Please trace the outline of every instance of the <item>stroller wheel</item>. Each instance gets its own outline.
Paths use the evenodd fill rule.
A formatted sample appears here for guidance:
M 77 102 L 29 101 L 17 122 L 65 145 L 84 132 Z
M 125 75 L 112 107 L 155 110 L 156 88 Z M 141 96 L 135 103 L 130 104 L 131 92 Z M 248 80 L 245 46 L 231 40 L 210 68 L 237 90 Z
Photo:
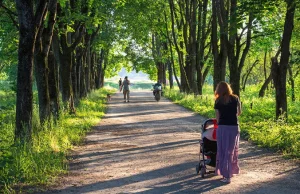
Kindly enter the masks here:
M 204 178 L 204 174 L 206 173 L 206 169 L 205 166 L 202 166 L 200 170 L 201 172 L 200 171 L 201 177 L 202 178 Z
M 197 166 L 196 164 L 196 174 L 199 174 L 200 170 L 201 166 L 200 168 L 200 162 Z

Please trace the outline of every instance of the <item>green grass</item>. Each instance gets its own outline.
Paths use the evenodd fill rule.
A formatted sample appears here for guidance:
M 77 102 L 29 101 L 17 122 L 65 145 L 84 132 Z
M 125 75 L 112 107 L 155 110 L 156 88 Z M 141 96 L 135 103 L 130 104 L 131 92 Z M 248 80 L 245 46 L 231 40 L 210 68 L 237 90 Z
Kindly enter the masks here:
M 0 192 L 8 193 L 21 192 L 23 186 L 43 184 L 51 184 L 58 174 L 66 173 L 67 167 L 67 155 L 74 145 L 79 145 L 87 132 L 91 130 L 91 127 L 98 123 L 105 112 L 106 94 L 115 92 L 113 89 L 103 89 L 92 92 L 86 99 L 82 99 L 77 107 L 76 115 L 63 114 L 57 124 L 50 124 L 48 125 L 53 126 L 43 130 L 39 125 L 37 111 L 35 108 L 33 121 L 34 131 L 32 144 L 30 145 L 19 146 L 13 143 L 14 135 L 14 107 L 10 106 L 10 101 L 13 96 L 6 98 L 5 109 L 2 109 L 0 113 L 0 133 L 1 137 L 0 146 Z M 7 93 L 0 93 L 0 95 L 7 95 Z
M 286 156 L 296 158 L 300 158 L 300 117 L 299 115 L 300 101 L 293 102 L 288 98 L 288 111 L 289 118 L 287 123 L 283 119 L 275 120 L 275 100 L 271 91 L 263 98 L 258 98 L 259 87 L 255 86 L 248 86 L 247 90 L 241 93 L 242 109 L 242 114 L 239 118 L 242 136 L 246 139 L 253 141 L 259 146 L 271 148 L 282 152 Z M 178 89 L 172 90 L 167 89 L 165 92 L 165 96 L 173 101 L 202 115 L 208 118 L 215 118 L 214 105 L 214 98 L 212 86 L 206 85 L 203 90 L 204 95 L 195 97 L 194 95 L 179 93 Z

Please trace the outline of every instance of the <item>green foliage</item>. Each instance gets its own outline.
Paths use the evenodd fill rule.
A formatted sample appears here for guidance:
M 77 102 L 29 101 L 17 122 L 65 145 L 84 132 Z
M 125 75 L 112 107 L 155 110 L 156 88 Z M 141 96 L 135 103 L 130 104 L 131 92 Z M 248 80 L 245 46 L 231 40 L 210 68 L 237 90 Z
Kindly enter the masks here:
M 18 57 L 17 59 L 18 49 L 17 50 L 18 43 L 18 32 L 17 28 L 13 24 L 10 17 L 2 7 L 0 5 L 0 80 L 3 80 L 4 77 L 9 76 L 7 72 L 12 66 L 16 66 Z M 4 4 L 7 8 L 13 10 L 11 11 L 15 11 L 15 6 L 13 1 L 9 1 L 3 0 L 0 4 Z
M 92 92 L 86 99 L 82 99 L 78 105 L 76 115 L 63 114 L 57 124 L 49 123 L 48 128 L 40 128 L 38 121 L 38 110 L 35 109 L 33 121 L 34 131 L 32 143 L 21 146 L 17 143 L 13 144 L 14 140 L 14 127 L 13 118 L 14 112 L 13 107 L 7 106 L 6 111 L 0 111 L 0 138 L 0 191 L 7 192 L 12 192 L 16 189 L 20 189 L 21 184 L 24 185 L 47 184 L 51 183 L 58 174 L 65 173 L 67 168 L 67 161 L 66 157 L 73 146 L 81 143 L 82 139 L 92 126 L 96 124 L 105 113 L 106 94 L 114 92 L 115 90 L 102 89 Z M 13 98 L 11 95 L 8 99 Z
M 248 86 L 247 91 L 241 93 L 242 113 L 239 118 L 241 129 L 241 133 L 244 138 L 254 142 L 260 146 L 272 148 L 281 151 L 285 156 L 296 158 L 300 158 L 300 118 L 299 110 L 300 104 L 299 100 L 288 104 L 289 116 L 288 123 L 283 119 L 276 121 L 274 116 L 275 108 L 275 101 L 272 93 L 268 94 L 265 98 L 257 98 L 259 87 L 255 86 Z M 202 115 L 208 118 L 215 118 L 215 112 L 213 108 L 214 102 L 214 97 L 212 87 L 213 86 L 205 85 L 203 91 L 205 95 L 194 97 L 196 96 L 179 93 L 178 89 L 172 90 L 167 89 L 165 92 L 165 97 L 169 98 L 173 101 Z

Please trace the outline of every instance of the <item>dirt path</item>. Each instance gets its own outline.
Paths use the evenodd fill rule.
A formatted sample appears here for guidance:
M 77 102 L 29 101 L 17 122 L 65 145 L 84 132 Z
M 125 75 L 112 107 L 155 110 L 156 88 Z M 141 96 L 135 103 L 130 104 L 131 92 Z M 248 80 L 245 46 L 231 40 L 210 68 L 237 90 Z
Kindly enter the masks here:
M 174 193 L 282 193 L 290 194 L 295 193 L 300 193 L 300 171 L 299 166 L 296 162 L 284 160 L 281 156 L 256 147 L 245 141 L 240 142 L 240 160 L 241 174 L 232 178 L 232 184 L 225 185 L 219 181 L 220 177 L 211 175 L 207 176 L 203 179 L 196 174 L 195 167 L 198 162 L 200 131 L 200 125 L 206 119 L 176 105 L 165 99 L 159 102 L 155 102 L 150 92 L 135 91 L 131 93 L 131 103 L 124 103 L 120 92 L 113 96 L 106 115 L 93 132 L 86 137 L 86 144 L 75 149 L 74 160 L 71 161 L 69 174 L 58 181 L 60 184 L 46 193 L 103 193 L 107 194 L 116 193 L 143 193 L 147 194 Z

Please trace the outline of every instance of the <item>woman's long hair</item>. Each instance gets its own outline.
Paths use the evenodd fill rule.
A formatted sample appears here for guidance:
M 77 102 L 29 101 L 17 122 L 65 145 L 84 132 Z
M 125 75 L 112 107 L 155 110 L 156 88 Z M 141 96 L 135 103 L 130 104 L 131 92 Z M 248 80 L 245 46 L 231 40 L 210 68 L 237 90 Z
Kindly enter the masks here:
M 234 95 L 232 90 L 230 86 L 227 82 L 222 81 L 220 82 L 219 82 L 216 88 L 215 93 L 215 99 L 220 101 L 221 103 L 226 104 L 230 102 L 230 96 L 235 96 L 236 98 L 236 95 Z

